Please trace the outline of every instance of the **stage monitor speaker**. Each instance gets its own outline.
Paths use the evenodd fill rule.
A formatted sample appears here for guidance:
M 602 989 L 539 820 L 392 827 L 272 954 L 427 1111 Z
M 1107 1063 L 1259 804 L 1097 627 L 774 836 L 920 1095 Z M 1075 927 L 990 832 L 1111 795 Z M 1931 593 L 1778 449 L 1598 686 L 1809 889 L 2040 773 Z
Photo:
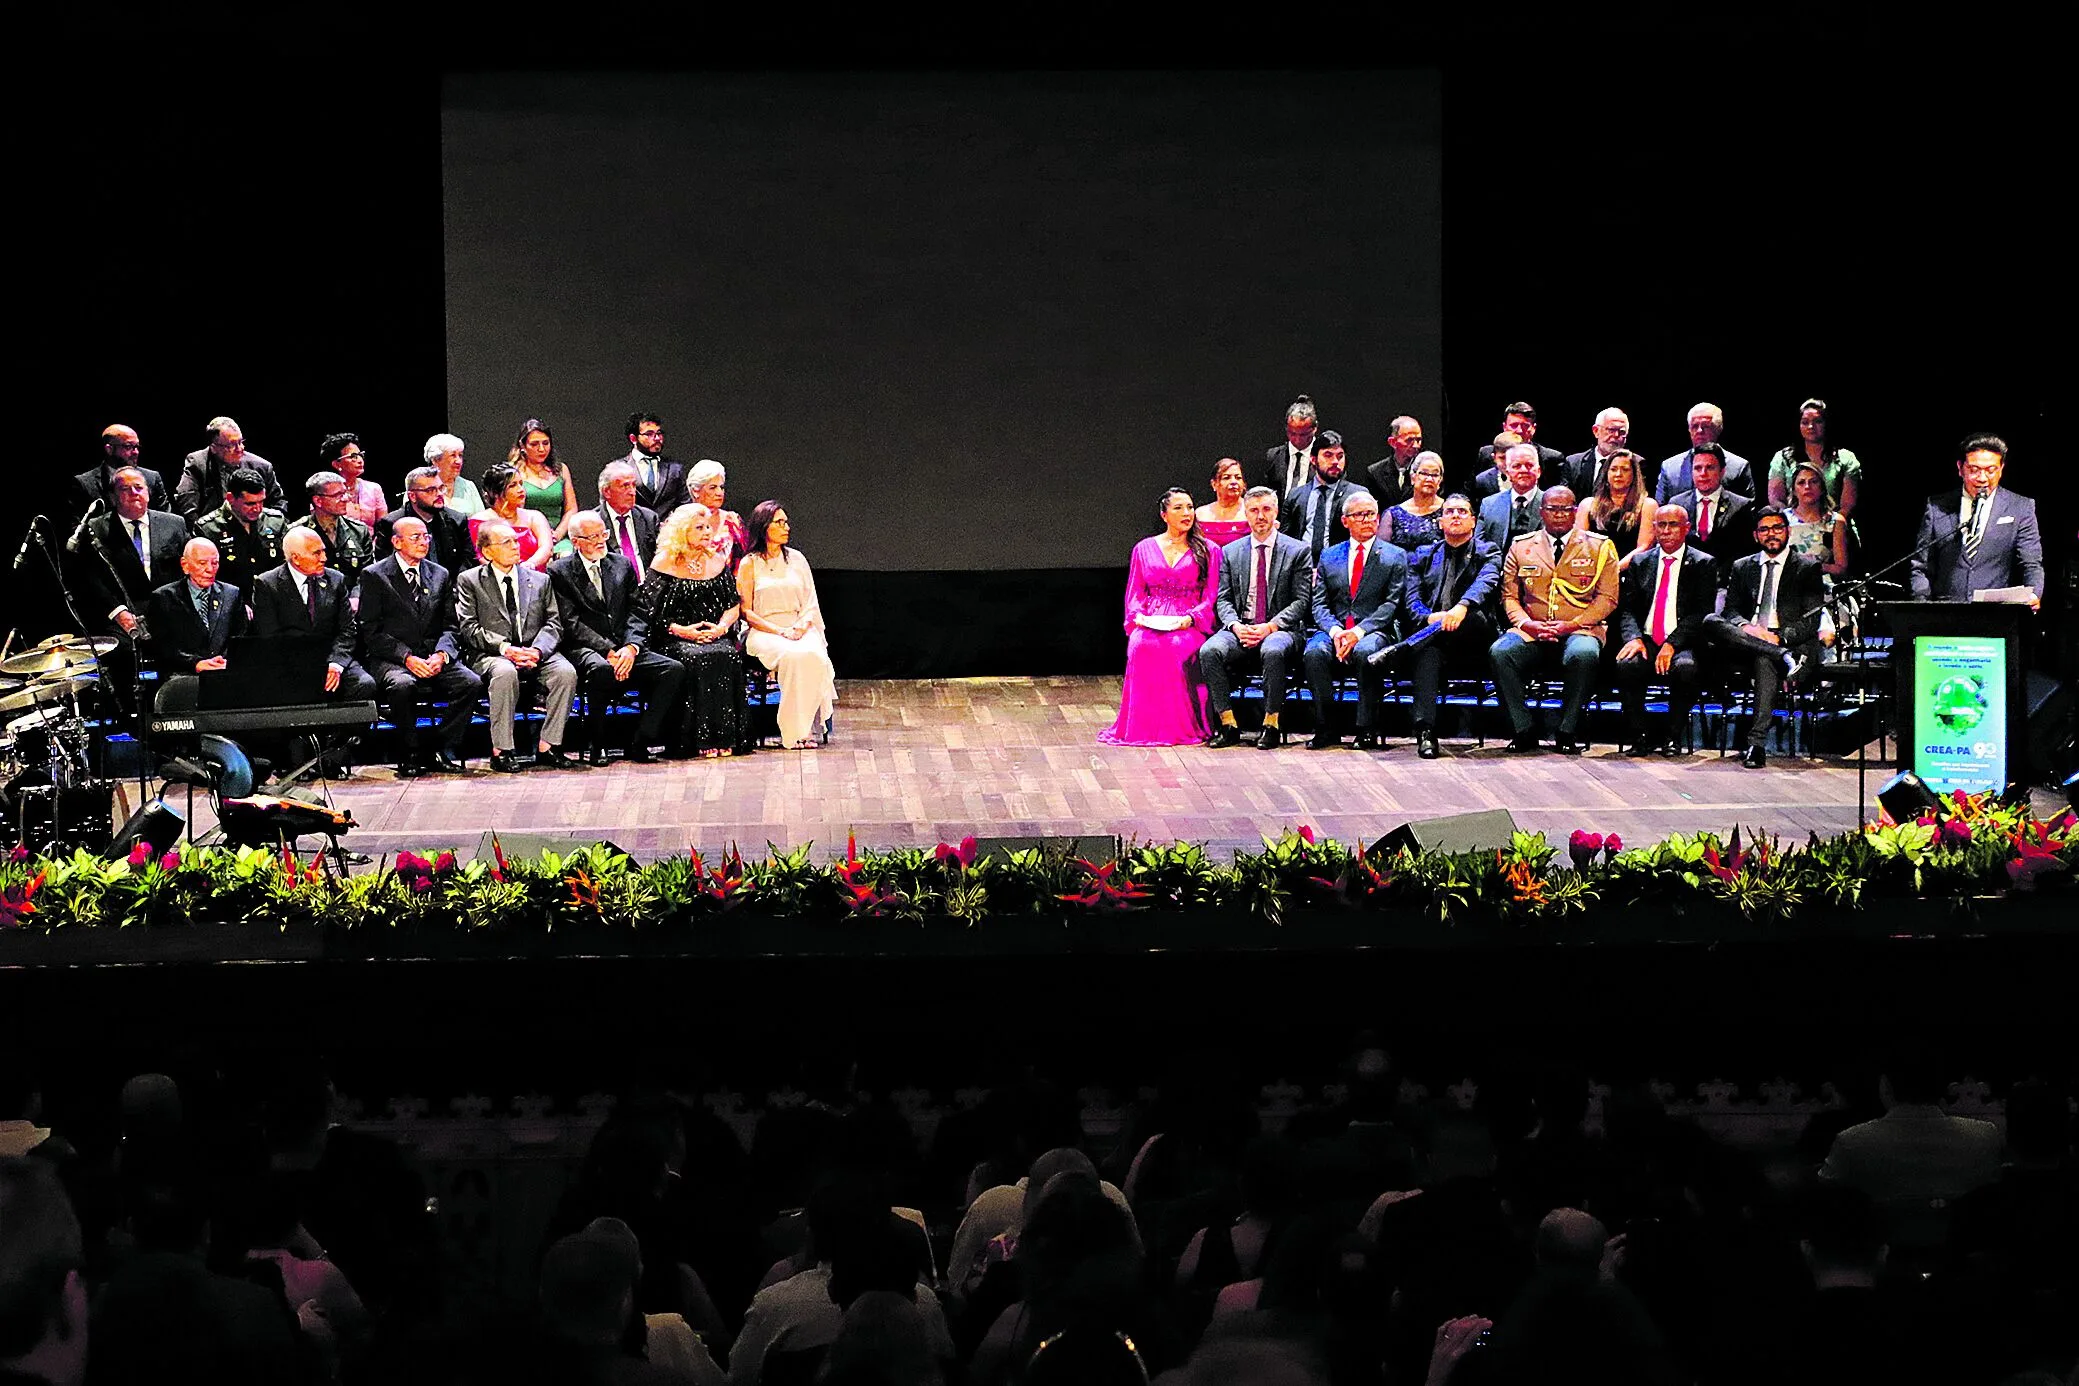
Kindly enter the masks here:
M 1122 839 L 1116 834 L 1094 835 L 977 837 L 977 860 L 995 854 L 1038 848 L 1044 851 L 1065 851 L 1069 856 L 1083 858 L 1099 866 L 1119 860 Z
M 1884 810 L 1895 823 L 1908 823 L 1937 808 L 1940 801 L 1939 796 L 1914 772 L 1907 770 L 1892 777 L 1878 790 L 1878 798 Z
M 481 834 L 471 856 L 472 860 L 495 862 L 496 858 L 493 848 L 494 835 L 508 858 L 533 859 L 545 850 L 554 852 L 560 857 L 567 858 L 579 849 L 598 847 L 617 854 L 634 857 L 610 841 L 603 839 L 589 840 L 565 836 L 520 832 L 485 832 Z
M 160 799 L 147 802 L 134 811 L 116 834 L 106 854 L 106 859 L 115 860 L 126 858 L 139 841 L 148 844 L 155 856 L 164 854 L 178 843 L 184 830 L 185 821 L 183 815 Z
M 2071 686 L 2039 671 L 2031 670 L 2026 675 L 2025 695 L 2028 719 L 2026 734 L 2027 759 L 2025 772 L 2033 781 L 2048 784 L 2057 782 L 2073 768 L 2075 700 Z
M 1394 855 L 1404 847 L 1416 853 L 1442 852 L 1446 854 L 1509 848 L 1516 828 L 1511 812 L 1504 808 L 1407 822 L 1394 829 L 1372 845 L 1368 854 Z

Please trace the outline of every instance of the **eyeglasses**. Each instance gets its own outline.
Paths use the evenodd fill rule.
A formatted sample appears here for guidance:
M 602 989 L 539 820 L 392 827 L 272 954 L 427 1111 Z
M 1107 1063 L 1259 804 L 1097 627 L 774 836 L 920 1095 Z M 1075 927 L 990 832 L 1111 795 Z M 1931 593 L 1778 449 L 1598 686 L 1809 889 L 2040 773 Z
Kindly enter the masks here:
M 1570 503 L 1547 502 L 1542 506 L 1542 510 L 1548 513 L 1569 513 L 1577 510 L 1577 505 Z
M 661 439 L 664 435 L 663 429 L 642 429 L 638 431 L 637 436 L 641 438 L 656 438 Z

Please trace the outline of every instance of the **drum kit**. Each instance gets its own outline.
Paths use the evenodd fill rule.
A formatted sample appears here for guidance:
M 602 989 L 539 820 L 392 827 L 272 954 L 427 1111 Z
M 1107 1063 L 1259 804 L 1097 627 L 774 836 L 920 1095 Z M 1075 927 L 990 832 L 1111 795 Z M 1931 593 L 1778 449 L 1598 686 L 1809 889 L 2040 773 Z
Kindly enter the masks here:
M 0 761 L 10 782 L 27 772 L 44 771 L 49 783 L 67 788 L 91 778 L 88 728 L 81 706 L 81 696 L 92 692 L 99 680 L 101 659 L 117 647 L 113 638 L 90 639 L 75 635 L 54 635 L 28 651 L 0 662 L 0 717 L 7 718 L 0 739 Z

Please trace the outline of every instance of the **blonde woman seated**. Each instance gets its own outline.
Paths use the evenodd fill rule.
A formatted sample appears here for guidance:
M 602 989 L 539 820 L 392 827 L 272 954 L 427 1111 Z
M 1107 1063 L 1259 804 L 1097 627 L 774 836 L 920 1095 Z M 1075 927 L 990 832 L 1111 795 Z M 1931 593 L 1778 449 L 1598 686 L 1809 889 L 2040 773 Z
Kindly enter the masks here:
M 688 472 L 686 485 L 691 500 L 710 509 L 716 518 L 711 544 L 733 564 L 751 549 L 749 534 L 744 521 L 737 513 L 726 508 L 726 471 L 722 464 L 711 459 L 702 459 Z
M 655 551 L 635 600 L 647 626 L 651 650 L 678 662 L 686 670 L 686 692 L 669 748 L 672 756 L 731 756 L 739 741 L 743 702 L 743 658 L 733 638 L 741 607 L 735 577 L 727 560 L 711 549 L 714 513 L 702 505 L 688 503 L 667 516 L 658 530 Z
M 1638 480 L 1638 456 L 1624 449 L 1611 454 L 1594 496 L 1577 510 L 1574 528 L 1602 534 L 1611 541 L 1620 558 L 1653 547 L 1653 522 L 1658 506 Z
M 787 512 L 773 499 L 755 507 L 749 523 L 749 550 L 736 571 L 744 622 L 749 628 L 745 651 L 776 675 L 782 693 L 777 718 L 781 740 L 790 749 L 813 749 L 833 712 L 835 696 L 834 669 L 829 657 L 809 560 L 789 544 L 791 529 Z

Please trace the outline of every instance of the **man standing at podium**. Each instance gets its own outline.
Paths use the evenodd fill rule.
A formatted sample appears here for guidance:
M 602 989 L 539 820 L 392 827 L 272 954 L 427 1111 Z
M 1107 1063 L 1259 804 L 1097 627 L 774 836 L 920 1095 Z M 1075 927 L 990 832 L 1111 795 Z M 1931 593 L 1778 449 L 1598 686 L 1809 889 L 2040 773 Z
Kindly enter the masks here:
M 1929 498 L 1911 559 L 1910 591 L 1915 599 L 1968 602 L 1976 591 L 2026 585 L 2034 594 L 2031 608 L 2039 609 L 2045 590 L 2045 571 L 2035 502 L 2000 486 L 2009 446 L 1991 432 L 1969 435 L 1960 446 L 1957 468 L 1962 483 L 1960 489 Z

